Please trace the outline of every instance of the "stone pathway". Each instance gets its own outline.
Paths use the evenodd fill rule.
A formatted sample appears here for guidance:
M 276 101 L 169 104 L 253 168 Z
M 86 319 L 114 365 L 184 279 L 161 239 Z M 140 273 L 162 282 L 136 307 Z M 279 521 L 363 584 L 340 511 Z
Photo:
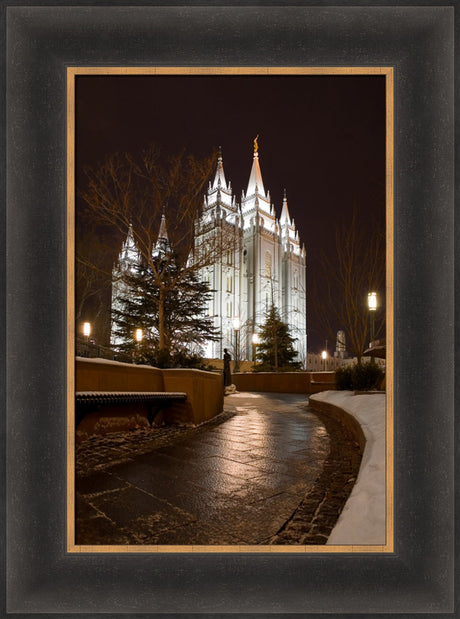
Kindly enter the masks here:
M 321 419 L 309 409 L 304 395 L 244 393 L 226 397 L 224 417 L 199 428 L 125 434 L 86 441 L 77 451 L 77 488 L 76 544 L 81 545 L 221 545 L 324 544 L 353 485 L 361 457 L 351 437 L 344 435 L 342 427 L 327 419 Z

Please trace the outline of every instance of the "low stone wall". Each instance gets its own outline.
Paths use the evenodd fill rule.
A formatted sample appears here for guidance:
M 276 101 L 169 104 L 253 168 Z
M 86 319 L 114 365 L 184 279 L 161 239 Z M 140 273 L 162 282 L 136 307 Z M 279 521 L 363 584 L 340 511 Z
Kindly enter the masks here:
M 241 373 L 232 375 L 232 381 L 239 391 L 271 392 L 278 393 L 297 393 L 312 394 L 327 390 L 333 390 L 334 386 L 335 376 L 334 372 L 282 372 L 278 373 L 272 372 Z
M 147 366 L 129 364 L 99 359 L 77 358 L 75 376 L 76 391 L 171 391 L 187 393 L 187 402 L 178 403 L 159 413 L 155 422 L 199 424 L 221 413 L 223 409 L 223 391 L 222 374 L 190 369 L 160 369 Z M 147 417 L 147 405 L 134 404 L 124 407 L 104 407 L 99 412 L 89 413 L 78 426 L 78 433 L 84 437 L 96 432 L 102 433 L 148 426 Z
M 187 402 L 176 405 L 165 411 L 165 421 L 169 423 L 178 422 L 190 422 L 194 424 L 199 424 L 212 418 L 223 410 L 223 381 L 222 374 L 198 370 L 178 369 L 164 369 L 163 373 L 164 391 L 182 391 L 187 393 Z
M 223 359 L 216 359 L 208 358 L 204 360 L 214 369 L 222 371 L 223 369 Z M 251 372 L 254 365 L 254 361 L 242 360 L 240 362 L 240 372 Z M 235 361 L 233 358 L 230 365 L 232 374 L 234 373 Z
M 342 408 L 330 402 L 318 400 L 312 397 L 309 401 L 310 407 L 315 411 L 329 415 L 339 421 L 344 426 L 350 430 L 355 437 L 359 445 L 362 452 L 364 452 L 366 441 L 365 435 L 359 422 L 349 413 Z
M 100 359 L 76 358 L 75 379 L 76 391 L 119 391 L 123 392 L 134 391 L 165 391 L 162 370 L 154 367 L 130 364 Z

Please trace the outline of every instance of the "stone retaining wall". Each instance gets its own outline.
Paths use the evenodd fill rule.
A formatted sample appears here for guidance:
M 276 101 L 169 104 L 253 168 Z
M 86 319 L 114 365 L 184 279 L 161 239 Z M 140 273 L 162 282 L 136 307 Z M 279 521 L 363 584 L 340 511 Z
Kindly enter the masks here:
M 278 393 L 297 393 L 312 394 L 327 390 L 334 390 L 335 376 L 334 372 L 254 372 L 252 373 L 241 373 L 232 375 L 232 381 L 239 391 L 269 392 Z
M 329 402 L 321 401 L 311 398 L 309 402 L 310 407 L 315 411 L 332 416 L 336 419 L 352 432 L 358 443 L 362 452 L 364 451 L 366 440 L 364 433 L 360 424 L 353 416 L 338 406 Z
M 173 405 L 158 415 L 155 423 L 181 423 L 197 425 L 221 413 L 223 409 L 223 387 L 221 374 L 191 369 L 160 369 L 151 367 L 97 359 L 76 358 L 75 379 L 76 391 L 171 391 L 187 393 L 187 401 Z M 90 413 L 79 425 L 78 431 L 87 435 L 99 431 L 114 431 L 147 425 L 147 406 L 140 404 L 124 407 L 103 408 L 98 412 Z

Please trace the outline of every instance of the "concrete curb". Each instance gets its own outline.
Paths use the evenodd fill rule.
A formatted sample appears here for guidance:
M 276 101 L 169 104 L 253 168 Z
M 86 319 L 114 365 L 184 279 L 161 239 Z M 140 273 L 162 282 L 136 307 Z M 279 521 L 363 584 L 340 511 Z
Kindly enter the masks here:
M 327 545 L 345 545 L 384 546 L 387 542 L 386 533 L 386 413 L 385 394 L 356 395 L 352 392 L 329 391 L 311 396 L 309 400 L 312 409 L 335 417 L 355 434 L 356 438 L 363 450 L 363 455 L 358 477 L 348 500 L 328 540 Z
M 353 433 L 360 447 L 362 453 L 364 452 L 366 441 L 364 433 L 359 423 L 352 414 L 349 413 L 335 404 L 325 401 L 320 401 L 316 400 L 315 396 L 310 396 L 309 400 L 311 408 L 315 411 L 332 416 Z

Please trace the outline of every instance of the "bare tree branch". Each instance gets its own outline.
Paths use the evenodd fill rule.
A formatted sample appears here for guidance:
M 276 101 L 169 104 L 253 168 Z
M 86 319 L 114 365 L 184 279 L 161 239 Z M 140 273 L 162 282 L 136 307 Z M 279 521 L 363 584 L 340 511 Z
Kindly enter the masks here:
M 215 166 L 216 154 L 200 159 L 183 151 L 173 155 L 166 155 L 154 144 L 138 155 L 129 153 L 111 155 L 99 167 L 86 169 L 86 185 L 79 191 L 79 196 L 84 205 L 84 218 L 88 227 L 103 227 L 111 232 L 113 237 L 125 239 L 130 228 L 142 263 L 149 268 L 159 289 L 161 300 L 190 273 L 212 265 L 234 242 L 231 235 L 220 233 L 206 239 L 206 243 L 194 245 L 196 221 L 202 209 L 205 189 Z M 160 262 L 152 257 L 152 250 L 156 242 L 162 213 L 165 208 L 169 240 L 173 251 Z M 93 281 L 87 268 L 96 254 L 79 260 L 79 279 L 90 278 L 87 283 L 90 289 Z M 182 268 L 176 270 L 173 278 L 165 279 L 165 261 L 177 261 L 178 256 Z M 160 320 L 160 348 L 167 345 L 164 320 Z M 76 302 L 82 304 L 81 296 Z M 95 272 L 99 268 L 96 263 Z M 111 282 L 111 276 L 106 278 Z
M 324 251 L 321 255 L 320 271 L 315 282 L 321 281 L 324 285 L 321 289 L 317 283 L 311 295 L 311 304 L 315 320 L 319 328 L 334 341 L 338 330 L 345 331 L 347 348 L 360 360 L 365 349 L 369 332 L 369 312 L 367 304 L 367 294 L 372 291 L 379 292 L 379 298 L 383 298 L 385 281 L 385 239 L 381 231 L 376 229 L 369 234 L 359 223 L 358 211 L 355 207 L 350 223 L 337 229 L 335 237 L 335 258 L 328 257 Z M 384 331 L 384 313 L 380 312 L 379 319 L 376 323 L 376 337 Z

